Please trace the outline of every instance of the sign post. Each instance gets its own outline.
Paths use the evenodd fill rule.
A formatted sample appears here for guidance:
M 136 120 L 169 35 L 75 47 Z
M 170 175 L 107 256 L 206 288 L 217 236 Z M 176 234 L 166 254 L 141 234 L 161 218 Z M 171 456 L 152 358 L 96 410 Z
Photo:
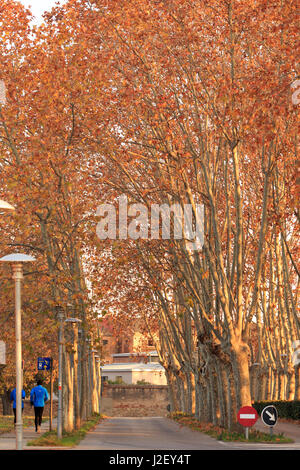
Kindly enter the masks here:
M 54 359 L 50 358 L 50 401 L 49 420 L 49 431 L 52 431 L 53 409 L 53 373 L 52 375 L 53 369 L 53 360 Z
M 241 425 L 245 427 L 245 435 L 247 440 L 248 440 L 249 434 L 249 427 L 252 427 L 256 422 L 258 418 L 258 414 L 254 407 L 249 406 L 245 406 L 241 408 L 240 409 L 237 416 L 238 421 Z
M 277 410 L 274 405 L 268 405 L 262 410 L 261 414 L 261 418 L 263 422 L 265 425 L 270 427 L 270 434 L 272 437 L 273 433 L 273 426 L 277 423 L 278 415 Z
M 50 370 L 51 368 L 51 358 L 49 357 L 38 357 L 38 370 L 41 371 L 46 370 Z
M 38 357 L 38 370 L 41 371 L 50 370 L 50 401 L 49 422 L 49 429 L 51 432 L 52 428 L 53 406 L 53 378 L 52 374 L 53 366 L 53 361 L 52 357 Z

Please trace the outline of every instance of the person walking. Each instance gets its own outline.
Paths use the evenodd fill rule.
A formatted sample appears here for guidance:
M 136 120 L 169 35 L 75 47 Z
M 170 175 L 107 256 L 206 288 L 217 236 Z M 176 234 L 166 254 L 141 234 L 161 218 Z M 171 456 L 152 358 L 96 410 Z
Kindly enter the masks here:
M 14 422 L 15 425 L 16 423 L 16 388 L 14 388 L 11 392 L 10 397 L 10 401 L 14 402 L 13 403 Z M 26 391 L 22 390 L 22 412 L 23 414 L 24 405 L 24 401 L 23 401 L 25 398 L 25 392 Z
M 42 385 L 42 380 L 38 379 L 37 382 L 37 386 L 32 389 L 30 393 L 30 402 L 33 407 L 34 405 L 35 417 L 35 426 L 36 432 L 39 432 L 41 424 L 42 424 L 42 419 L 44 408 L 45 403 L 49 398 L 48 391 Z

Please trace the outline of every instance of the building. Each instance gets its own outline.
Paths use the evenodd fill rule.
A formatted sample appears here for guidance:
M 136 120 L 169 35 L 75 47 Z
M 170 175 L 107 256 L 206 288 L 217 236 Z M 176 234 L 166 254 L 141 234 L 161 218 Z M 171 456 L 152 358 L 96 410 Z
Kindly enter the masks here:
M 155 350 L 155 347 L 153 343 L 153 339 L 143 333 L 142 329 L 136 322 L 134 328 L 128 328 L 128 330 L 120 332 L 116 332 L 113 325 L 113 321 L 106 317 L 101 320 L 100 326 L 101 334 L 101 345 L 102 349 L 101 354 L 102 364 L 106 364 L 116 362 L 113 358 L 115 356 L 120 355 L 125 358 L 123 362 L 129 362 L 129 357 L 131 357 L 130 362 L 134 362 L 132 355 L 141 351 L 150 352 Z M 125 354 L 125 356 L 121 355 Z
M 113 362 L 109 364 L 106 364 L 101 367 L 101 375 L 103 381 L 118 383 L 132 384 L 145 383 L 155 385 L 167 385 L 165 370 L 159 362 L 158 352 L 154 351 L 149 352 L 127 353 L 121 353 L 113 354 Z
M 158 354 L 154 346 L 153 339 L 144 333 L 142 329 L 136 321 L 134 327 L 120 333 L 116 333 L 114 329 L 113 324 L 108 318 L 104 318 L 101 322 L 102 354 L 102 359 L 101 374 L 103 381 L 118 383 L 132 384 L 145 383 L 154 385 L 167 385 L 165 370 L 159 362 Z
M 133 384 L 167 385 L 167 382 L 164 368 L 158 363 L 132 363 L 128 362 L 126 363 L 115 363 L 103 365 L 101 368 L 101 374 L 103 382 L 107 382 L 122 383 L 130 385 Z
M 111 362 L 116 363 L 159 363 L 159 357 L 157 351 L 150 351 L 148 352 L 142 352 L 120 353 L 114 354 L 112 355 L 113 361 Z

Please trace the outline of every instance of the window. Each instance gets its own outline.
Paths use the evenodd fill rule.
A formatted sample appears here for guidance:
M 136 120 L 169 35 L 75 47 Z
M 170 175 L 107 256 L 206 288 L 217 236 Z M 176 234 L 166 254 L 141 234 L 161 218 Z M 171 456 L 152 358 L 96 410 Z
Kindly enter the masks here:
M 150 356 L 150 361 L 148 362 L 154 363 L 158 363 L 159 361 L 159 357 L 157 356 Z
M 129 351 L 129 340 L 127 339 L 125 340 L 124 349 L 124 353 L 128 353 Z

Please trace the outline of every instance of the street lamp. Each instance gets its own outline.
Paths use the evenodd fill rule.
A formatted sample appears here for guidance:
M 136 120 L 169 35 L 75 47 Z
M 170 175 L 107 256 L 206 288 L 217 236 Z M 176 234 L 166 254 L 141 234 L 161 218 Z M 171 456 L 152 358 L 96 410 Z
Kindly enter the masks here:
M 0 258 L 0 261 L 12 263 L 13 274 L 13 278 L 15 281 L 15 326 L 16 348 L 16 450 L 22 450 L 23 444 L 22 439 L 23 441 L 22 406 L 22 351 L 21 328 L 21 281 L 23 278 L 23 274 L 22 263 L 35 261 L 35 257 L 20 253 L 13 253 Z
M 63 354 L 63 328 L 64 312 L 63 308 L 58 305 L 56 307 L 58 322 L 59 320 L 59 335 L 58 339 L 59 343 L 59 359 L 58 364 L 59 368 L 58 383 L 58 403 L 57 424 L 57 435 L 58 439 L 62 439 L 62 386 L 63 372 L 62 368 Z
M 4 200 L 0 200 L 0 204 L 1 216 L 6 211 L 8 210 L 15 211 L 15 208 Z M 5 99 L 3 103 L 3 95 L 5 98 L 5 86 L 3 81 L 0 81 L 0 104 L 5 104 Z M 1 371 L 1 367 L 5 365 L 5 359 L 3 364 L 0 363 L 0 369 Z M 4 358 L 5 356 L 5 343 L 3 343 L 4 353 Z M 0 340 L 0 347 L 2 342 Z M 1 357 L 1 353 L 0 355 Z M 0 360 L 1 362 L 1 358 Z

